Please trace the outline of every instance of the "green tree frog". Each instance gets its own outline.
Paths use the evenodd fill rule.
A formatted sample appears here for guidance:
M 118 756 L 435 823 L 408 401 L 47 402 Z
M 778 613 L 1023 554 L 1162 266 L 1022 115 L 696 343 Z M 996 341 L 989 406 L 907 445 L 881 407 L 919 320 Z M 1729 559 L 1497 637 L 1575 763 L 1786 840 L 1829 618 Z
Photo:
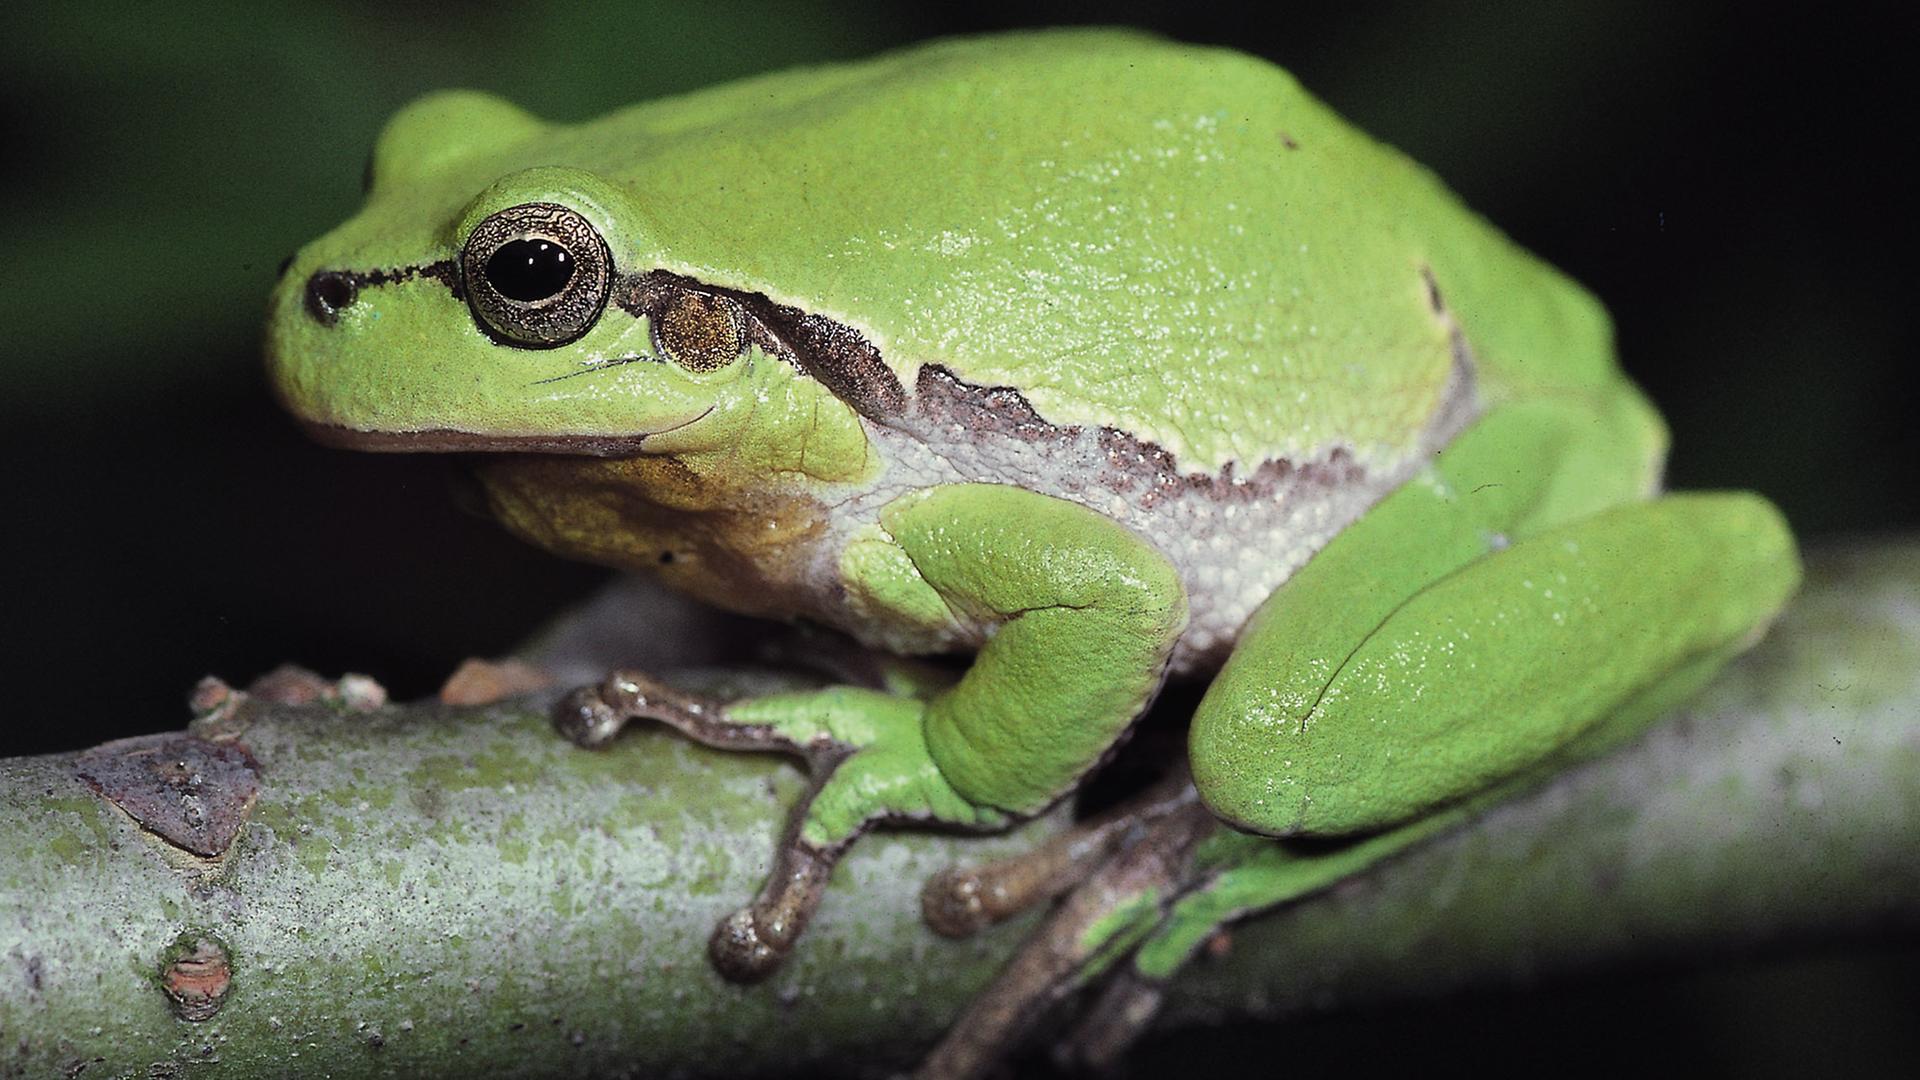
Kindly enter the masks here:
M 891 655 L 972 654 L 961 675 L 704 703 L 628 673 L 573 698 L 567 727 L 590 743 L 636 715 L 665 720 L 705 743 L 802 754 L 816 775 L 765 890 L 715 932 L 713 958 L 736 979 L 761 977 L 790 952 L 840 853 L 878 822 L 997 829 L 1049 808 L 1103 762 L 1168 679 L 1211 679 L 1190 724 L 1190 789 L 1217 830 L 1193 854 L 1188 883 L 1099 926 L 1146 975 L 1166 975 L 1223 919 L 1324 887 L 1484 801 L 1627 739 L 1758 636 L 1797 584 L 1796 548 L 1777 511 L 1751 493 L 1662 494 L 1663 422 L 1615 365 L 1607 316 L 1592 297 L 1465 209 L 1428 172 L 1351 128 L 1276 67 L 1252 57 L 1113 31 L 1060 31 L 934 43 L 874 60 L 776 73 L 557 126 L 479 92 L 435 93 L 400 112 L 377 141 L 364 209 L 294 258 L 273 296 L 266 348 L 278 397 L 322 441 L 366 450 L 472 452 L 491 510 L 509 529 L 557 553 L 647 572 L 727 610 L 826 624 Z

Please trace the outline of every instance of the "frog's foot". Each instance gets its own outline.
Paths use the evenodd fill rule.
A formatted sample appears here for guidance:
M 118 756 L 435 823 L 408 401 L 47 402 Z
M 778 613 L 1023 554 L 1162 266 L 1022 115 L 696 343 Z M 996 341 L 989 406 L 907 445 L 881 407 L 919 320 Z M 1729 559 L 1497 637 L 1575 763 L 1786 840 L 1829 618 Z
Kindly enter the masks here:
M 1074 990 L 1103 978 L 1101 991 L 1053 1050 L 1054 1061 L 1064 1069 L 1093 1072 L 1108 1071 L 1148 1028 L 1172 979 L 1198 952 L 1222 941 L 1221 928 L 1240 918 L 1326 889 L 1458 824 L 1483 802 L 1472 802 L 1399 828 L 1349 841 L 1292 844 L 1224 828 L 1188 787 L 1151 823 L 1133 833 L 1072 892 L 947 1033 L 916 1074 L 923 1080 L 957 1080 L 984 1075 L 1017 1044 L 1024 1028 Z
M 691 740 L 717 749 L 782 753 L 802 760 L 813 781 L 793 812 L 770 875 L 754 902 L 721 920 L 710 940 L 710 957 L 723 975 L 737 982 L 756 982 L 778 969 L 822 901 L 834 864 L 869 827 L 891 819 L 986 829 L 1005 827 L 1013 818 L 999 811 L 971 803 L 952 790 L 927 752 L 922 723 L 923 701 L 880 691 L 842 686 L 725 702 L 680 691 L 637 672 L 621 671 L 598 686 L 579 689 L 563 701 L 554 719 L 561 732 L 581 747 L 603 747 L 632 719 L 663 722 Z
M 1098 865 L 1064 900 L 951 1028 L 915 1073 L 919 1080 L 957 1080 L 984 1075 L 999 1062 L 1048 1006 L 1130 954 L 1143 936 L 1154 931 L 1193 876 L 1193 852 L 1219 826 L 1183 779 L 1178 793 L 1160 798 L 1156 820 L 1136 828 L 1123 829 L 1104 860 L 1088 855 Z M 1147 1014 L 1136 1019 L 1142 1025 L 1158 1004 L 1158 991 L 1149 979 L 1128 983 L 1115 999 L 1113 989 L 1099 1000 L 1117 1011 L 1095 1013 L 1069 1045 L 1091 1062 L 1114 1060 L 1129 1042 L 1127 1026 L 1144 1005 Z M 1097 829 L 1088 837 L 1111 840 Z
M 1068 892 L 1120 849 L 1138 841 L 1147 829 L 1193 801 L 1195 795 L 1184 768 L 1179 768 L 1137 796 L 1056 836 L 1031 851 L 981 866 L 948 868 L 930 877 L 922 890 L 923 915 L 930 928 L 945 937 L 964 938 Z
M 1400 827 L 1354 839 L 1288 843 L 1221 828 L 1195 848 L 1178 892 L 1126 941 L 1124 963 L 1115 964 L 1099 997 L 1083 1012 L 1073 1030 L 1054 1047 L 1054 1059 L 1063 1068 L 1099 1073 L 1110 1070 L 1150 1025 L 1174 976 L 1202 953 L 1217 955 L 1230 943 L 1224 928 L 1242 918 L 1327 890 L 1457 826 L 1482 807 L 1498 800 L 1499 793 L 1490 794 Z

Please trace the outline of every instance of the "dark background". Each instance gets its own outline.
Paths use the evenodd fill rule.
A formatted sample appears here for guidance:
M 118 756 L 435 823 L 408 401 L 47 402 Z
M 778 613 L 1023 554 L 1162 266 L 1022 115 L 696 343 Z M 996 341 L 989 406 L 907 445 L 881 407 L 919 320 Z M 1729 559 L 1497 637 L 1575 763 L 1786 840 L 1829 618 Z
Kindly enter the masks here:
M 462 656 L 499 654 L 602 576 L 540 555 L 452 508 L 443 460 L 349 455 L 304 444 L 264 393 L 257 352 L 262 303 L 280 259 L 355 209 L 362 163 L 385 115 L 425 89 L 460 84 L 495 90 L 553 119 L 580 120 L 631 101 L 802 62 L 856 57 L 931 35 L 1084 20 L 1068 5 L 987 3 L 923 11 L 884 4 L 480 5 L 458 8 L 312 2 L 272 5 L 12 5 L 0 18 L 0 328 L 0 507 L 11 546 L 0 604 L 6 699 L 0 754 L 61 750 L 185 722 L 184 693 L 208 671 L 241 682 L 281 661 L 375 674 L 403 698 L 427 693 Z M 1259 16 L 1141 3 L 1106 3 L 1100 19 L 1255 52 L 1281 63 L 1358 124 L 1433 167 L 1479 210 L 1597 291 L 1616 315 L 1622 359 L 1674 425 L 1674 486 L 1757 488 L 1777 500 L 1805 538 L 1914 529 L 1916 437 L 1905 369 L 1915 361 L 1912 176 L 1894 163 L 1915 139 L 1908 106 L 1915 27 L 1824 5 L 1775 19 L 1753 5 L 1493 2 L 1263 5 Z M 1659 1069 L 1710 1075 L 1790 1075 L 1920 1059 L 1911 1020 L 1920 985 L 1913 943 L 1863 942 L 1823 952 L 1731 961 L 1703 971 L 1625 973 L 1582 987 L 1191 1036 L 1150 1045 L 1142 1067 L 1198 1068 L 1205 1049 L 1267 1069 Z

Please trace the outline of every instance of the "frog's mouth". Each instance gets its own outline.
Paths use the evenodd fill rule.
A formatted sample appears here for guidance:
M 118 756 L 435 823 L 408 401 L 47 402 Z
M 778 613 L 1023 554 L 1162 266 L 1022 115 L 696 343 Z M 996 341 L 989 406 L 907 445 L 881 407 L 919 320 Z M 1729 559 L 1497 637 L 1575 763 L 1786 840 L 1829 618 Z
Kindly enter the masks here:
M 611 458 L 630 457 L 648 453 L 646 440 L 687 428 L 713 413 L 713 405 L 692 416 L 653 431 L 622 435 L 512 435 L 479 433 L 445 429 L 414 431 L 369 431 L 310 421 L 299 422 L 307 436 L 324 445 L 337 448 L 384 453 L 536 453 Z

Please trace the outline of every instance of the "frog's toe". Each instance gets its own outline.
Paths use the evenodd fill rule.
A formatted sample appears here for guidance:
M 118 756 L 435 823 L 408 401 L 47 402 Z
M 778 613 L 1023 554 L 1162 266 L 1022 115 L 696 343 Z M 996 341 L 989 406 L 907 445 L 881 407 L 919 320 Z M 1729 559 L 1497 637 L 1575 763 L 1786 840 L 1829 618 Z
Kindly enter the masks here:
M 679 690 L 645 673 L 620 669 L 598 685 L 583 687 L 565 696 L 554 712 L 553 723 L 562 736 L 585 748 L 606 746 L 631 720 L 644 719 L 666 724 L 694 741 L 722 750 L 787 752 L 805 756 L 806 749 L 788 735 L 768 725 L 734 718 L 726 702 Z
M 777 942 L 764 933 L 752 905 L 731 914 L 717 924 L 709 943 L 710 958 L 721 975 L 732 982 L 747 984 L 759 982 L 777 970 L 791 950 L 791 942 Z
M 582 748 L 597 749 L 607 745 L 625 725 L 628 718 L 612 707 L 602 696 L 598 687 L 582 687 L 566 695 L 555 709 L 553 720 L 556 730 L 565 738 Z
M 557 729 L 577 744 L 590 747 L 606 744 L 632 719 L 660 722 L 701 744 L 723 750 L 781 752 L 803 760 L 813 782 L 793 811 L 792 826 L 757 900 L 720 922 L 709 942 L 711 959 L 726 978 L 743 983 L 763 979 L 781 965 L 822 901 L 834 863 L 871 825 L 888 820 L 932 821 L 973 828 L 1001 828 L 1009 822 L 1008 814 L 969 802 L 952 790 L 926 750 L 922 720 L 925 705 L 920 700 L 871 689 L 840 686 L 724 701 L 683 692 L 638 672 L 624 671 L 564 698 L 555 715 Z
M 940 935 L 951 938 L 969 937 L 997 921 L 990 903 L 992 898 L 990 880 L 973 868 L 953 867 L 937 872 L 927 880 L 921 894 L 923 917 L 929 928 Z
M 781 849 L 774 870 L 756 901 L 719 921 L 709 942 L 709 954 L 718 972 L 731 981 L 748 984 L 762 980 L 780 967 L 823 899 L 834 864 L 847 845 L 821 850 L 801 841 Z

